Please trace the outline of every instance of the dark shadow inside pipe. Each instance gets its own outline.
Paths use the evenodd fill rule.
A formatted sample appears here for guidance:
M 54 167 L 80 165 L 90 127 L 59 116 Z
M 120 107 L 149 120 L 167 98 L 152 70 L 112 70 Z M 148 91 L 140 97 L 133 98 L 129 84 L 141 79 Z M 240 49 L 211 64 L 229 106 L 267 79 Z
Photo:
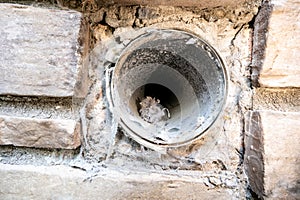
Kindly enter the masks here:
M 121 125 L 128 134 L 142 144 L 148 146 L 152 146 L 157 144 L 175 146 L 183 144 L 191 141 L 203 134 L 215 121 L 222 110 L 227 95 L 226 72 L 222 61 L 213 48 L 204 41 L 194 36 L 184 32 L 171 30 L 160 30 L 142 35 L 130 44 L 124 51 L 120 57 L 114 71 L 113 82 L 113 101 L 115 105 L 114 111 L 121 120 Z M 159 99 L 162 109 L 166 108 L 170 114 L 166 120 L 164 115 L 159 111 L 156 113 L 149 109 L 141 110 L 141 102 L 148 96 L 152 98 Z
M 168 88 L 162 85 L 153 83 L 149 83 L 138 88 L 133 94 L 130 99 L 130 106 L 131 112 L 135 114 L 137 116 L 139 115 L 139 111 L 141 108 L 140 102 L 147 97 L 158 99 L 160 103 L 163 107 L 168 109 L 169 112 L 171 117 L 170 118 L 175 115 L 179 115 L 181 110 L 180 109 L 180 104 L 178 99 L 174 93 Z

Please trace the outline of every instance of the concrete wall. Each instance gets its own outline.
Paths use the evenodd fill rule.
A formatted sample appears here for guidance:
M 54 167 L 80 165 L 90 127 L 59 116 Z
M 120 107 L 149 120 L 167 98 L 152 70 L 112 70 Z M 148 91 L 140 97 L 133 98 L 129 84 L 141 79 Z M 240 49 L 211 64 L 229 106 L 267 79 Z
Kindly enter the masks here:
M 0 4 L 0 39 L 1 43 L 0 74 L 0 172 L 0 199 L 13 199 L 17 198 L 34 199 L 46 198 L 55 199 L 122 199 L 126 198 L 161 199 L 239 199 L 252 198 L 250 188 L 259 198 L 274 199 L 297 199 L 300 194 L 299 178 L 299 126 L 300 96 L 299 81 L 300 75 L 297 57 L 300 27 L 298 23 L 300 6 L 296 0 L 260 2 L 262 1 L 224 1 L 221 6 L 219 1 L 174 1 L 170 6 L 168 1 L 160 1 L 160 5 L 150 3 L 146 1 L 113 1 L 117 4 L 106 1 L 85 1 L 80 4 L 69 1 L 58 1 L 56 6 L 45 2 L 28 6 L 17 4 Z M 120 127 L 116 133 L 112 128 L 114 124 L 108 102 L 107 87 L 109 80 L 106 71 L 115 64 L 118 58 L 130 41 L 150 30 L 157 28 L 180 29 L 197 35 L 212 45 L 219 54 L 225 65 L 229 76 L 227 101 L 223 111 L 213 127 L 201 137 L 189 144 L 181 147 L 165 149 L 163 153 L 146 148 L 134 141 Z

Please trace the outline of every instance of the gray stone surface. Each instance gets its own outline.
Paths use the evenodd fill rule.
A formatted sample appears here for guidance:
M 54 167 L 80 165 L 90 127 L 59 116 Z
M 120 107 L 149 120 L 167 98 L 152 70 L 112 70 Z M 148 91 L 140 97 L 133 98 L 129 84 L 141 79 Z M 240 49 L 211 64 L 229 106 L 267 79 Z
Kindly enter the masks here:
M 300 17 L 299 13 L 300 9 L 298 0 L 279 0 L 275 1 L 270 1 L 270 4 L 266 3 L 262 8 L 257 17 L 255 23 L 253 49 L 254 47 L 253 62 L 254 67 L 253 74 L 254 82 L 258 80 L 259 85 L 263 87 L 300 87 L 300 70 L 299 65 L 300 59 L 299 55 L 300 49 L 299 45 L 300 41 L 300 24 L 299 26 Z
M 263 111 L 253 111 L 248 113 L 249 115 L 248 122 L 246 128 L 245 144 L 246 148 L 245 157 L 245 165 L 246 171 L 249 177 L 251 187 L 256 193 L 269 199 L 297 199 L 300 194 L 300 175 L 299 171 L 300 161 L 300 148 L 299 144 L 300 138 L 299 132 L 300 124 L 300 113 L 296 112 L 285 112 Z
M 1 46 L 0 51 L 0 95 L 8 94 L 12 95 L 43 96 L 52 96 L 59 97 L 72 96 L 74 92 L 74 88 L 76 81 L 76 76 L 79 66 L 78 64 L 80 59 L 78 39 L 81 21 L 81 16 L 80 12 L 55 9 L 47 9 L 28 6 L 7 4 L 0 4 L 0 42 Z
M 261 197 L 264 195 L 264 182 L 263 178 L 264 174 L 264 167 L 263 163 L 264 159 L 263 146 L 263 136 L 262 127 L 260 126 L 261 118 L 260 113 L 256 112 L 249 111 L 247 119 L 246 117 L 245 140 L 245 155 L 244 159 L 245 167 L 246 174 L 248 175 L 249 181 L 251 188 L 255 193 Z
M 80 146 L 80 138 L 79 125 L 73 120 L 49 119 L 35 119 L 18 117 L 0 116 L 0 145 L 9 145 L 30 147 L 45 148 L 53 148 L 70 149 L 74 149 Z
M 98 174 L 90 174 L 83 170 L 73 168 L 59 165 L 59 166 L 46 167 L 42 166 L 38 167 L 30 165 L 12 165 L 0 164 L 0 199 L 92 199 L 196 199 L 206 200 L 213 199 L 223 200 L 231 199 L 235 199 L 231 190 L 222 187 L 210 188 L 203 183 L 203 179 L 200 174 L 196 175 L 183 175 L 179 173 L 173 174 L 160 174 L 153 172 L 144 172 L 120 170 L 115 170 L 107 168 L 98 168 Z

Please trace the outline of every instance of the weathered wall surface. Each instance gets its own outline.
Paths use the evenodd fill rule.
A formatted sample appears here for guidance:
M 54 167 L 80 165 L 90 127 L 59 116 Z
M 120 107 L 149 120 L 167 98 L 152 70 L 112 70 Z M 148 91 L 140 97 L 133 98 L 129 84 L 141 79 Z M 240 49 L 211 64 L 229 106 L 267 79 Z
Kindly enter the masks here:
M 252 189 L 261 196 L 265 196 L 270 199 L 295 199 L 299 198 L 300 192 L 300 187 L 299 182 L 300 178 L 299 167 L 300 158 L 299 149 L 299 129 L 300 95 L 299 82 L 300 78 L 299 67 L 299 56 L 296 55 L 299 50 L 298 44 L 300 41 L 299 34 L 300 28 L 299 23 L 299 18 L 300 6 L 299 1 L 287 0 L 289 1 L 275 1 L 265 2 L 259 12 L 255 20 L 254 26 L 253 43 L 252 82 L 254 86 L 253 105 L 253 110 L 248 112 L 248 116 L 246 128 L 245 145 L 246 149 L 245 158 L 245 166 Z
M 300 41 L 299 12 L 299 1 L 287 0 L 289 1 L 271 1 L 271 3 L 266 3 L 257 17 L 255 25 L 256 31 L 254 34 L 254 52 L 257 53 L 253 55 L 254 65 L 253 76 L 259 74 L 257 78 L 258 82 L 261 87 L 300 87 L 299 79 L 300 75 L 299 63 L 300 59 L 297 55 L 300 49 L 298 43 Z M 264 46 L 266 50 L 262 50 Z
M 125 5 L 134 5 L 155 6 L 159 5 L 168 6 L 183 6 L 188 7 L 209 8 L 217 7 L 221 6 L 224 7 L 231 6 L 229 7 L 234 7 L 237 5 L 241 5 L 246 2 L 248 1 L 246 0 L 223 0 L 222 2 L 218 1 L 214 1 L 204 0 L 200 1 L 194 0 L 176 0 L 169 2 L 171 1 L 165 0 L 96 0 L 95 2 L 100 5 L 112 5 L 116 4 Z
M 299 139 L 299 112 L 284 112 L 260 110 L 261 111 L 253 111 L 249 112 L 248 127 L 247 125 L 245 144 L 248 148 L 246 152 L 246 169 L 250 177 L 251 184 L 256 191 L 267 196 L 272 199 L 281 198 L 296 198 L 299 194 L 299 152 L 299 147 L 298 143 Z
M 1 30 L 0 34 L 1 52 L 1 64 L 0 95 L 38 96 L 47 96 L 60 97 L 73 96 L 74 90 L 78 68 L 78 57 L 76 56 L 78 43 L 80 23 L 80 14 L 76 12 L 68 11 L 51 10 L 9 5 L 8 6 L 2 5 L 0 10 L 1 16 Z
M 56 98 L 59 97 L 71 97 L 75 96 L 75 86 L 81 70 L 79 41 L 80 37 L 81 14 L 73 11 L 66 11 L 37 8 L 19 5 L 1 4 L 0 37 L 1 47 L 0 70 L 0 92 L 1 96 L 0 127 L 0 145 L 10 145 L 43 148 L 57 148 L 74 149 L 80 146 L 80 127 L 71 111 L 72 98 Z M 15 98 L 11 95 L 20 96 L 29 96 Z
M 299 7 L 291 6 L 299 3 L 293 0 L 264 2 L 261 7 L 261 1 L 224 1 L 221 6 L 218 1 L 194 1 L 174 1 L 172 5 L 167 5 L 168 1 L 160 1 L 160 5 L 153 5 L 146 1 L 115 1 L 115 5 L 108 1 L 85 1 L 80 4 L 69 1 L 58 1 L 59 7 L 40 7 L 5 4 L 0 5 L 1 42 L 3 54 L 0 66 L 0 159 L 1 165 L 0 198 L 11 199 L 22 197 L 30 199 L 50 198 L 71 199 L 91 198 L 110 199 L 138 198 L 149 199 L 240 199 L 251 198 L 247 185 L 261 198 L 274 199 L 282 198 L 295 199 L 299 196 L 299 154 L 298 135 L 300 103 L 299 72 L 297 64 L 298 38 L 299 26 L 297 22 Z M 130 138 L 120 128 L 116 133 L 113 129 L 112 113 L 109 109 L 107 87 L 110 80 L 107 72 L 110 67 L 114 66 L 118 58 L 130 41 L 154 28 L 165 28 L 185 30 L 202 38 L 213 46 L 219 54 L 226 66 L 229 78 L 227 102 L 221 115 L 212 128 L 200 138 L 191 144 L 176 148 L 168 148 L 163 154 L 141 146 Z M 278 26 L 283 19 L 290 20 L 290 26 Z M 67 7 L 74 8 L 82 13 L 68 10 Z M 47 19 L 47 24 L 41 21 L 42 17 Z M 31 186 L 29 190 L 25 189 L 27 185 Z
M 68 199 L 154 199 L 218 199 L 224 200 L 232 198 L 231 189 L 224 190 L 220 189 L 212 190 L 207 190 L 207 186 L 201 181 L 203 177 L 196 175 L 184 175 L 179 177 L 175 174 L 162 175 L 155 172 L 151 173 L 115 170 L 111 169 L 103 169 L 97 173 L 97 177 L 89 180 L 89 174 L 79 169 L 75 169 L 63 166 L 42 167 L 7 165 L 0 164 L 0 174 L 2 178 L 0 184 L 0 198 L 3 199 Z M 14 187 L 6 187 L 8 185 L 9 185 Z

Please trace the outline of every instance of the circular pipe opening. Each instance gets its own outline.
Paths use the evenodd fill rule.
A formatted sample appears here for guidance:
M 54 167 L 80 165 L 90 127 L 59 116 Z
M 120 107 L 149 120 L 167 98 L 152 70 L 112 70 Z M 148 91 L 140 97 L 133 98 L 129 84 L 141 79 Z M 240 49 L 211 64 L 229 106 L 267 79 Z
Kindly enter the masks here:
M 142 144 L 149 147 L 154 145 L 175 146 L 182 145 L 195 139 L 201 135 L 212 125 L 219 115 L 222 110 L 227 94 L 227 80 L 225 68 L 221 60 L 213 48 L 205 42 L 199 38 L 186 32 L 171 30 L 154 30 L 135 39 L 125 48 L 118 61 L 115 68 L 112 81 L 112 94 L 115 114 L 120 117 L 120 124 L 130 136 Z

